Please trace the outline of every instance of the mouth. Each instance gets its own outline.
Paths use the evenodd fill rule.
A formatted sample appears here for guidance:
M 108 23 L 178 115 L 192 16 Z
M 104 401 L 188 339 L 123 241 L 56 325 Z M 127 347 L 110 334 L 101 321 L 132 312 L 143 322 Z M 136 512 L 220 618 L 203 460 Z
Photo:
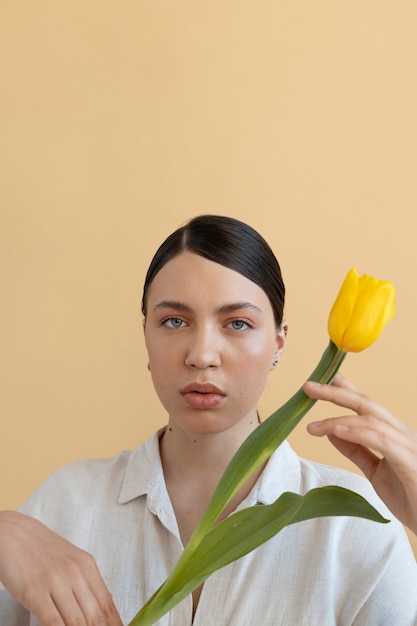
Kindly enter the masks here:
M 213 409 L 222 404 L 225 399 L 225 393 L 218 387 L 210 383 L 192 383 L 181 389 L 180 392 L 186 403 L 193 408 L 202 409 Z

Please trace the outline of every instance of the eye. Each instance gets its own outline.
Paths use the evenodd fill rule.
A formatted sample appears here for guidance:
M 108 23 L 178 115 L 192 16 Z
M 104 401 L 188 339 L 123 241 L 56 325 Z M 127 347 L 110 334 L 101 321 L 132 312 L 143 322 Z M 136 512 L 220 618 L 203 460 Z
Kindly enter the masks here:
M 170 328 L 178 328 L 182 327 L 185 323 L 184 322 L 181 318 L 174 317 L 170 317 L 163 320 L 162 325 L 167 327 Z
M 240 331 L 247 330 L 253 328 L 253 326 L 248 322 L 244 320 L 238 319 L 230 322 L 228 325 L 230 327 L 234 330 Z

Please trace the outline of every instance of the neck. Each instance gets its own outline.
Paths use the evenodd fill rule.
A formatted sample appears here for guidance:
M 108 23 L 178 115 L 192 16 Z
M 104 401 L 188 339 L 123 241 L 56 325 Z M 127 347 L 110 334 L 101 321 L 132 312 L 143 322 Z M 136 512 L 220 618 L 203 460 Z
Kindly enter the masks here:
M 178 428 L 175 424 L 170 422 L 160 442 L 161 456 L 167 488 L 176 516 L 179 530 L 183 545 L 187 544 L 191 535 L 208 504 L 226 467 L 237 450 L 246 438 L 258 425 L 258 420 L 256 414 L 248 418 L 224 432 L 207 434 L 199 434 L 187 432 Z M 247 496 L 264 468 L 260 468 L 238 492 L 223 512 L 219 519 L 223 519 L 234 510 Z
M 212 478 L 217 475 L 217 481 L 222 474 L 235 453 L 246 438 L 259 424 L 257 414 L 246 418 L 226 431 L 213 433 L 194 433 L 182 430 L 170 420 L 160 442 L 161 458 L 166 478 L 175 479 L 176 473 L 183 481 L 185 476 L 201 476 L 207 472 Z

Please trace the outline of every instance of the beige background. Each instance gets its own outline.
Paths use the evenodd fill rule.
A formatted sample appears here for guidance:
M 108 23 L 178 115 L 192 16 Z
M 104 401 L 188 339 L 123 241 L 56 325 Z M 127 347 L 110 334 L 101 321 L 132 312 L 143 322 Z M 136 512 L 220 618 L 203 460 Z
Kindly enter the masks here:
M 287 353 L 271 379 L 259 410 L 264 418 L 306 379 L 327 344 L 327 313 L 349 267 L 395 282 L 398 292 L 397 315 L 377 343 L 364 353 L 348 356 L 343 373 L 415 428 L 417 351 L 416 248 L 416 147 L 417 143 L 416 36 L 417 5 L 412 1 L 333 2 L 217 1 L 21 1 L 3 1 L 0 10 L 0 306 L 0 507 L 14 507 L 55 468 L 85 456 L 107 456 L 136 445 L 166 421 L 154 395 L 146 368 L 139 307 L 142 280 L 154 249 L 169 232 L 194 214 L 209 212 L 232 215 L 248 221 L 268 238 L 282 265 L 288 289 L 287 316 L 290 329 Z M 300 454 L 327 463 L 349 466 L 325 441 L 312 440 L 305 432 L 305 419 L 291 439 Z M 315 407 L 311 417 L 329 413 L 328 407 Z

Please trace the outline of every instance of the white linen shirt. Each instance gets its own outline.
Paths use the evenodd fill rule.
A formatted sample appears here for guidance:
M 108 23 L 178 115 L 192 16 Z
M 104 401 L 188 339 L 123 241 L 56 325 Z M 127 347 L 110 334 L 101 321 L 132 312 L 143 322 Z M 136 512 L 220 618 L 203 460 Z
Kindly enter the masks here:
M 289 526 L 256 550 L 212 575 L 204 585 L 193 621 L 191 595 L 156 623 L 160 626 L 279 626 L 411 626 L 417 624 L 417 565 L 402 526 L 395 520 L 386 525 L 351 517 L 330 517 L 307 521 Z M 125 624 L 129 622 L 152 593 L 160 586 L 172 569 L 183 549 L 174 512 L 166 488 L 159 452 L 160 431 L 133 451 L 122 452 L 112 459 L 83 460 L 58 470 L 27 499 L 20 510 L 40 520 L 62 536 L 93 555 Z M 286 441 L 275 452 L 249 495 L 239 508 L 259 504 L 271 504 L 284 490 L 302 493 L 319 486 L 337 484 L 361 493 L 386 517 L 392 517 L 377 497 L 368 481 L 354 474 L 299 458 Z M 17 604 L 7 591 L 0 592 L 0 626 L 38 626 L 38 620 Z

